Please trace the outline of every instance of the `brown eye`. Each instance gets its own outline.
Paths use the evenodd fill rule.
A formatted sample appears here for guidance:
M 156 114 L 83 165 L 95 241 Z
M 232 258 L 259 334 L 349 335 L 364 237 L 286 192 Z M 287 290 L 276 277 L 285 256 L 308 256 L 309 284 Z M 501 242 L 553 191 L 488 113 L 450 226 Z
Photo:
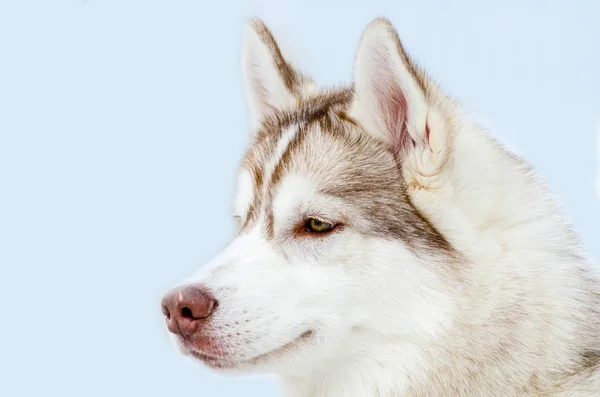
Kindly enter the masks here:
M 305 228 L 307 232 L 316 233 L 324 233 L 330 231 L 334 228 L 334 225 L 328 222 L 323 221 L 315 218 L 311 218 L 306 221 Z

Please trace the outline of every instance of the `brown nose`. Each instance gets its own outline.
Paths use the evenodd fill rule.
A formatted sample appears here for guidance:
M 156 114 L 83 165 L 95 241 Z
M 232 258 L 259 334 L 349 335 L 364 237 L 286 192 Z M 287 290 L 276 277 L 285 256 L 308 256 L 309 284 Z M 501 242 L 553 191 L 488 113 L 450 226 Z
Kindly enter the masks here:
M 162 300 L 162 311 L 165 316 L 167 326 L 170 332 L 184 336 L 192 334 L 197 331 L 203 320 L 208 318 L 215 310 L 218 304 L 216 300 L 206 289 L 199 287 L 185 286 L 187 287 L 177 288 L 168 293 Z

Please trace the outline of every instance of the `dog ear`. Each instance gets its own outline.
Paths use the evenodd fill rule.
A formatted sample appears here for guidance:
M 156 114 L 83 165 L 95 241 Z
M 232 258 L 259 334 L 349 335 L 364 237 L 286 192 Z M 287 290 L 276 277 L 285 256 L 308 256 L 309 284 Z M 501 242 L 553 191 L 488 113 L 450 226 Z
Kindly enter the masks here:
M 304 85 L 310 81 L 296 71 L 284 58 L 272 34 L 263 22 L 258 19 L 252 19 L 246 23 L 243 41 L 241 58 L 244 83 L 250 114 L 252 127 L 255 128 L 259 126 L 263 118 L 274 111 L 294 106 L 299 98 Z
M 354 64 L 354 84 L 355 96 L 350 113 L 368 133 L 390 144 L 395 154 L 401 155 L 407 150 L 420 144 L 429 145 L 429 139 L 432 117 L 427 90 L 429 85 L 433 85 L 417 68 L 407 55 L 394 28 L 388 20 L 381 18 L 370 23 L 362 35 Z

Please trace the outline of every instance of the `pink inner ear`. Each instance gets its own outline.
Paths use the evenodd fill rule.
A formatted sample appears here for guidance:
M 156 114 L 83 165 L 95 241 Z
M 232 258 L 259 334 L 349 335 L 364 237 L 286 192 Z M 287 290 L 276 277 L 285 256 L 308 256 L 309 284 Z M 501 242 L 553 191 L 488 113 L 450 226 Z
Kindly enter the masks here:
M 383 119 L 385 127 L 392 143 L 392 150 L 397 154 L 410 147 L 412 147 L 416 144 L 407 131 L 407 116 L 408 108 L 406 98 L 400 86 L 397 81 L 397 77 L 389 63 L 389 55 L 385 47 L 380 47 L 374 50 L 373 56 L 375 63 L 373 66 L 372 85 L 380 114 Z

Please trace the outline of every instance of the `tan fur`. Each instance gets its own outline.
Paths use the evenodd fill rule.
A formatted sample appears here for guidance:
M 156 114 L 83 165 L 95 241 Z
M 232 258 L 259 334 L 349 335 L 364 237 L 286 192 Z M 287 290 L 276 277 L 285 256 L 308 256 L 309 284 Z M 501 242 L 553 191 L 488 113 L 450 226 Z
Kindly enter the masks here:
M 319 90 L 310 79 L 299 74 L 282 55 L 266 25 L 255 19 L 250 24 L 271 55 L 276 74 L 268 78 L 283 101 L 261 96 L 263 81 L 248 71 L 255 94 L 258 126 L 252 129 L 251 142 L 240 168 L 253 179 L 247 211 L 235 215 L 243 219 L 237 239 L 255 242 L 283 255 L 281 272 L 300 278 L 295 267 L 318 262 L 309 272 L 342 271 L 322 278 L 336 282 L 340 274 L 350 273 L 369 286 L 361 295 L 315 290 L 320 304 L 324 304 L 322 295 L 351 300 L 356 312 L 364 310 L 348 327 L 336 331 L 334 343 L 317 340 L 333 326 L 310 329 L 311 341 L 297 348 L 286 344 L 287 358 L 276 355 L 270 368 L 280 373 L 289 397 L 355 396 L 416 396 L 600 397 L 600 280 L 583 251 L 581 244 L 547 188 L 528 163 L 503 148 L 463 114 L 457 103 L 440 89 L 409 57 L 390 22 L 379 18 L 368 27 L 358 48 L 354 86 Z M 242 285 L 232 272 L 243 274 L 250 270 L 234 265 L 249 254 L 241 250 L 218 262 L 226 268 L 198 278 L 218 292 L 234 290 Z M 344 228 L 333 237 L 299 237 L 293 233 L 308 216 L 334 217 Z M 296 196 L 293 180 L 309 184 L 314 202 L 286 202 Z M 288 300 L 285 290 L 273 285 L 273 299 Z M 330 212 L 315 214 L 315 202 L 320 203 Z M 315 360 L 300 359 L 303 347 Z M 276 320 L 287 315 L 262 302 L 277 314 Z M 253 291 L 244 293 L 256 300 L 263 300 Z M 262 271 L 259 257 L 253 271 Z
M 600 396 L 599 368 L 600 364 L 600 303 L 597 278 L 587 275 L 585 262 L 576 249 L 565 255 L 563 260 L 571 261 L 570 271 L 587 276 L 579 278 L 569 276 L 569 281 L 576 284 L 570 294 L 584 304 L 580 307 L 571 307 L 567 296 L 558 308 L 547 290 L 530 291 L 532 296 L 522 296 L 522 302 L 512 301 L 487 310 L 485 323 L 474 324 L 471 319 L 480 317 L 479 302 L 484 303 L 486 293 L 478 292 L 477 280 L 459 276 L 465 290 L 462 315 L 455 323 L 456 329 L 429 349 L 424 349 L 430 369 L 419 381 L 415 381 L 403 396 L 538 396 L 579 395 Z M 328 176 L 335 175 L 334 184 L 320 183 L 325 192 L 356 202 L 357 209 L 372 221 L 362 232 L 396 236 L 418 251 L 433 249 L 448 253 L 447 267 L 475 266 L 467 255 L 453 254 L 454 248 L 436 230 L 432 219 L 423 218 L 419 210 L 413 207 L 410 194 L 420 190 L 436 194 L 439 187 L 413 164 L 405 167 L 402 175 L 395 173 L 391 158 L 386 158 L 384 149 L 364 135 L 356 121 L 337 116 L 346 114 L 352 97 L 347 88 L 341 91 L 321 91 L 317 95 L 302 98 L 293 110 L 277 114 L 265 122 L 262 134 L 274 135 L 289 123 L 304 123 L 303 132 L 282 159 L 270 189 L 274 189 L 285 168 L 289 172 L 312 172 L 311 178 L 318 177 L 319 170 L 327 170 Z M 460 122 L 455 120 L 460 111 L 408 56 L 392 28 L 385 20 L 375 22 L 385 24 L 394 38 L 399 52 L 429 101 L 440 110 L 450 134 L 442 146 L 450 148 L 454 128 L 460 128 Z M 435 172 L 446 174 L 445 178 L 452 179 L 452 160 L 447 148 L 440 156 Z M 510 153 L 506 159 L 530 174 L 530 167 Z M 257 143 L 249 152 L 264 150 L 263 156 L 268 155 L 270 149 Z M 383 215 L 386 202 L 390 202 L 399 213 L 394 216 L 394 211 Z M 507 260 L 515 260 L 509 252 L 498 252 Z M 567 321 L 568 326 L 555 328 L 555 321 Z M 503 156 L 506 152 L 499 145 L 488 140 Z M 366 171 L 376 165 L 382 168 L 371 174 Z M 399 224 L 410 225 L 408 230 L 396 230 Z M 579 243 L 574 241 L 564 245 L 577 247 Z M 505 288 L 510 288 L 511 280 L 506 280 Z M 338 169 L 331 159 L 342 164 Z M 309 127 L 319 121 L 314 129 Z

